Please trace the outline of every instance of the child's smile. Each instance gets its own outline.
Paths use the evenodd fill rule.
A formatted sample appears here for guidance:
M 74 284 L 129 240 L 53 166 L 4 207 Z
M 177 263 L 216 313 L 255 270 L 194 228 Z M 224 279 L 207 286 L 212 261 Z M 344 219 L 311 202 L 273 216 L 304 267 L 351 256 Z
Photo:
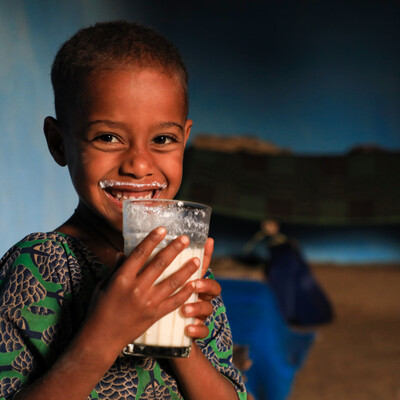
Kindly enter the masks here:
M 125 200 L 130 198 L 145 199 L 158 198 L 160 195 L 162 190 L 166 189 L 167 185 L 154 181 L 148 184 L 143 184 L 127 182 L 123 182 L 111 180 L 100 181 L 100 186 L 105 192 L 113 197 L 116 201 L 121 203 Z
M 190 120 L 186 120 L 184 92 L 176 76 L 154 69 L 128 69 L 102 71 L 91 75 L 86 81 L 74 112 L 70 112 L 70 127 L 63 135 L 63 153 L 70 172 L 73 183 L 80 199 L 80 208 L 84 207 L 94 217 L 104 220 L 115 229 L 121 230 L 122 218 L 122 201 L 128 198 L 173 198 L 177 192 L 181 183 L 183 154 L 192 123 Z

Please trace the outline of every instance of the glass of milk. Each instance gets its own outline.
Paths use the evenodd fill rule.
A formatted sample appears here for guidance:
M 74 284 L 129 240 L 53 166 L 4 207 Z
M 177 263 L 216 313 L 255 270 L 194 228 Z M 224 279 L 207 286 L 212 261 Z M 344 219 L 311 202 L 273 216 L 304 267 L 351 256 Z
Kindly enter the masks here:
M 179 235 L 187 235 L 190 240 L 189 247 L 183 250 L 166 269 L 155 283 L 160 282 L 176 271 L 191 258 L 198 257 L 202 265 L 205 245 L 208 235 L 211 212 L 211 207 L 201 204 L 176 200 L 140 199 L 128 199 L 123 202 L 123 230 L 125 255 L 129 255 L 132 250 L 154 229 L 163 225 L 167 230 L 167 236 L 157 247 L 153 252 L 152 257 Z M 180 308 L 168 314 L 155 323 L 142 335 L 124 349 L 123 354 L 157 357 L 189 357 L 192 339 L 185 334 L 185 327 L 194 322 L 194 318 L 187 318 L 183 316 Z M 201 266 L 188 280 L 193 280 L 201 278 Z M 187 302 L 197 302 L 197 293 L 193 293 Z

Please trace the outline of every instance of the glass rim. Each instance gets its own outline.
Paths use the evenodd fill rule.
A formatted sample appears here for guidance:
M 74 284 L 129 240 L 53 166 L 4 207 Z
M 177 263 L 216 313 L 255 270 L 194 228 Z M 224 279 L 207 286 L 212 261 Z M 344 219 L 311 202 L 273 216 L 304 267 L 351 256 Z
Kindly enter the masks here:
M 154 198 L 150 199 L 140 198 L 131 198 L 124 200 L 123 204 L 125 204 L 125 202 L 132 203 L 156 203 L 156 202 L 168 204 L 168 203 L 173 204 L 177 204 L 182 203 L 182 207 L 188 206 L 191 207 L 195 208 L 208 209 L 212 212 L 212 207 L 208 205 L 201 203 L 190 201 L 175 199 L 160 199 Z

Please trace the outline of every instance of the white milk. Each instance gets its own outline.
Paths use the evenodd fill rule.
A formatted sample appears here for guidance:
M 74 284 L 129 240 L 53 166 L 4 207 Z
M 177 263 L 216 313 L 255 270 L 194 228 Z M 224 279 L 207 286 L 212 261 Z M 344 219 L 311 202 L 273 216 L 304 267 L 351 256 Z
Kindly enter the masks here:
M 162 318 L 154 324 L 142 335 L 135 340 L 134 344 L 151 346 L 174 347 L 189 347 L 193 339 L 185 335 L 185 326 L 193 323 L 195 318 L 185 318 L 182 314 L 180 307 Z M 164 271 L 160 277 L 155 281 L 157 283 L 163 280 L 178 270 L 189 260 L 195 257 L 200 258 L 200 268 L 188 279 L 191 280 L 199 279 L 201 276 L 201 267 L 203 262 L 204 248 L 195 248 L 189 247 L 182 251 Z M 140 241 L 138 237 L 127 236 L 126 241 L 125 253 L 127 256 Z M 197 301 L 197 293 L 193 293 L 187 301 L 189 303 Z M 154 257 L 166 244 L 163 244 L 154 250 L 150 258 Z M 168 243 L 172 238 L 167 238 Z

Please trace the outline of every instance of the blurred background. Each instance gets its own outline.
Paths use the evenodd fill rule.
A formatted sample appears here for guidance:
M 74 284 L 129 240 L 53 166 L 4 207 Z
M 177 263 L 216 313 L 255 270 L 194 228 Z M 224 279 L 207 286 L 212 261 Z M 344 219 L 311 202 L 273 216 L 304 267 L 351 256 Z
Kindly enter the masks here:
M 398 47 L 400 35 L 398 2 L 356 1 L 297 2 L 293 1 L 192 1 L 100 1 L 2 0 L 0 4 L 0 50 L 1 58 L 0 119 L 2 126 L 0 141 L 1 216 L 0 249 L 2 253 L 27 232 L 52 229 L 67 218 L 75 207 L 77 200 L 65 170 L 57 166 L 48 153 L 42 131 L 42 120 L 47 115 L 54 115 L 52 94 L 49 76 L 51 64 L 58 47 L 79 28 L 100 20 L 125 19 L 138 21 L 156 28 L 172 40 L 182 52 L 190 73 L 190 117 L 195 121 L 189 146 L 198 134 L 243 135 L 259 138 L 300 156 L 345 155 L 356 146 L 371 146 L 390 151 L 400 150 L 400 104 L 399 77 L 400 57 Z M 289 224 L 288 228 L 298 237 L 308 257 L 316 261 L 334 261 L 339 263 L 376 262 L 394 262 L 400 260 L 400 236 L 394 224 L 399 222 L 398 208 L 381 223 L 348 224 L 337 223 L 316 227 L 309 218 L 306 224 Z M 246 221 L 242 241 L 259 227 Z M 228 242 L 221 240 L 216 250 L 220 254 L 230 251 Z M 224 212 L 223 216 L 236 217 L 234 212 Z M 389 165 L 382 168 L 390 176 Z M 273 188 L 264 187 L 264 191 L 272 192 Z M 392 180 L 387 185 L 399 186 Z
M 315 271 L 337 307 L 349 310 L 347 302 L 352 295 L 343 298 L 341 290 L 358 287 L 373 267 L 400 265 L 400 196 L 399 192 L 400 116 L 400 3 L 396 1 L 249 1 L 63 0 L 1 0 L 0 5 L 0 119 L 2 130 L 0 137 L 0 252 L 4 253 L 11 245 L 30 232 L 52 230 L 70 216 L 78 202 L 66 170 L 55 164 L 47 150 L 42 129 L 43 117 L 54 114 L 50 74 L 52 61 L 60 45 L 80 28 L 99 21 L 118 19 L 137 21 L 155 28 L 176 44 L 185 59 L 190 75 L 190 117 L 194 122 L 188 150 L 181 196 L 186 199 L 208 202 L 214 209 L 210 232 L 216 239 L 215 256 L 220 258 L 236 255 L 258 230 L 260 221 L 267 218 L 278 219 L 284 233 L 296 239 L 306 259 L 314 265 L 355 266 L 349 277 L 332 278 L 330 268 Z M 325 386 L 311 375 L 321 370 L 319 362 L 328 363 L 329 340 L 314 358 L 315 368 L 302 379 L 296 399 L 333 398 L 400 398 L 400 388 L 391 381 L 385 384 L 390 397 L 382 396 L 382 389 L 351 397 L 348 387 L 330 397 L 329 386 L 337 384 L 327 379 Z M 399 283 L 392 275 L 369 275 L 381 286 L 363 292 L 371 301 L 389 292 L 387 281 Z M 390 376 L 399 364 L 400 350 L 397 345 L 385 354 L 394 362 L 383 371 Z M 330 362 L 327 372 L 333 377 L 348 360 Z M 379 310 L 400 310 L 389 296 Z M 364 327 L 348 338 L 353 344 L 366 331 Z M 358 305 L 368 314 L 370 310 L 361 299 Z M 397 321 L 384 332 L 400 327 Z M 389 341 L 382 334 L 377 342 Z M 364 267 L 362 277 L 357 267 Z M 305 393 L 306 386 L 315 391 Z

